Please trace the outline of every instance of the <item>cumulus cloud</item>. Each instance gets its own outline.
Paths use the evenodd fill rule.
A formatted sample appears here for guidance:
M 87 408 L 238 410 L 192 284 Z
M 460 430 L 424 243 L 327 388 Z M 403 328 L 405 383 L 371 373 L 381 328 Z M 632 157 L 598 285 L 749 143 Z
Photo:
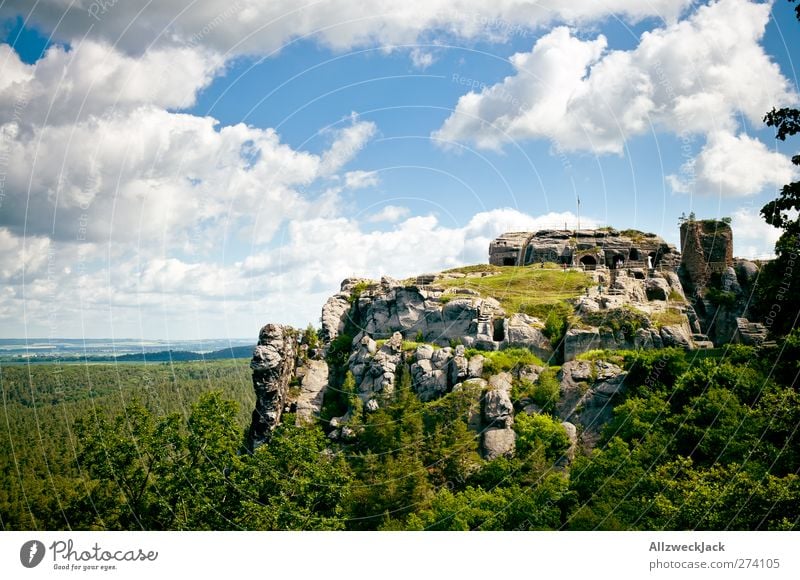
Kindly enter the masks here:
M 146 104 L 174 110 L 193 106 L 198 91 L 207 86 L 223 68 L 224 60 L 220 55 L 207 51 L 184 47 L 155 48 L 138 57 L 128 56 L 105 42 L 86 39 L 73 45 L 69 50 L 54 44 L 35 64 L 29 65 L 22 62 L 16 52 L 7 45 L 0 45 L 0 61 L 4 70 L 0 84 L 0 118 L 11 118 L 15 106 L 24 101 L 24 113 L 18 121 L 28 126 L 48 124 L 55 125 L 82 121 L 94 116 L 117 114 Z
M 780 153 L 769 150 L 761 141 L 743 134 L 736 136 L 726 132 L 712 133 L 696 159 L 692 159 L 683 165 L 679 175 L 668 175 L 667 179 L 674 191 L 682 193 L 692 193 L 699 192 L 731 197 L 752 195 L 770 187 L 777 188 L 791 181 L 797 172 L 788 157 Z
M 734 252 L 737 257 L 751 258 L 770 259 L 774 257 L 774 246 L 783 231 L 767 224 L 757 209 L 749 207 L 742 207 L 732 213 L 732 226 L 734 233 Z
M 495 85 L 461 96 L 454 112 L 433 136 L 444 141 L 470 141 L 483 148 L 496 149 L 513 140 L 543 138 L 552 140 L 560 150 L 589 150 L 596 153 L 622 153 L 627 139 L 654 130 L 666 130 L 679 135 L 707 135 L 709 140 L 697 161 L 697 176 L 726 194 L 756 193 L 779 178 L 768 175 L 772 169 L 785 176 L 788 161 L 766 151 L 763 145 L 751 137 L 737 135 L 740 115 L 757 124 L 767 109 L 797 102 L 797 94 L 760 44 L 769 17 L 770 3 L 760 4 L 744 0 L 720 0 L 701 7 L 685 19 L 642 34 L 638 45 L 629 51 L 608 50 L 605 36 L 582 40 L 566 27 L 559 27 L 541 37 L 530 52 L 510 57 L 515 73 Z M 727 171 L 752 166 L 745 157 L 751 153 L 767 166 L 737 182 L 722 175 Z M 679 190 L 681 181 L 671 180 Z
M 377 212 L 368 216 L 367 221 L 372 222 L 389 222 L 394 223 L 410 215 L 410 211 L 407 207 L 391 205 L 387 205 L 378 212 Z
M 158 242 L 186 241 L 198 227 L 206 228 L 224 222 L 230 227 L 241 219 L 258 218 L 258 239 L 268 241 L 283 221 L 324 211 L 327 203 L 335 203 L 335 194 L 319 197 L 299 193 L 299 189 L 341 169 L 365 143 L 375 129 L 373 123 L 354 121 L 333 133 L 331 147 L 319 155 L 295 150 L 283 143 L 273 129 L 260 129 L 240 124 L 220 127 L 213 118 L 168 112 L 151 106 L 68 125 L 37 127 L 6 143 L 9 162 L 5 185 L 8 193 L 0 217 L 0 224 L 15 231 L 51 235 L 61 239 L 74 239 Z
M 0 8 L 0 15 L 13 17 L 24 13 L 32 23 L 69 40 L 88 34 L 115 44 L 128 52 L 139 53 L 152 46 L 171 45 L 204 46 L 221 53 L 242 54 L 271 54 L 294 38 L 311 36 L 324 45 L 337 50 L 345 50 L 356 46 L 410 44 L 427 32 L 435 31 L 464 38 L 490 37 L 497 40 L 559 21 L 578 23 L 602 19 L 614 14 L 631 21 L 652 17 L 673 20 L 690 4 L 692 0 L 605 0 L 601 2 L 590 0 L 559 1 L 499 0 L 490 3 L 480 0 L 409 0 L 400 3 L 389 0 L 331 0 L 304 5 L 288 0 L 190 0 L 97 2 L 88 0 L 67 3 L 62 0 L 40 0 L 32 9 L 28 0 L 7 0 Z
M 58 325 L 52 336 L 64 335 L 82 324 L 110 333 L 112 320 L 117 333 L 141 332 L 143 324 L 145 334 L 165 333 L 165 329 L 152 325 L 167 325 L 171 336 L 220 335 L 225 328 L 249 328 L 252 336 L 264 319 L 303 325 L 318 319 L 323 299 L 338 289 L 341 279 L 353 275 L 377 278 L 383 275 L 402 277 L 468 264 L 487 262 L 489 241 L 504 231 L 534 230 L 564 223 L 575 224 L 576 216 L 568 212 L 533 216 L 507 208 L 477 213 L 464 224 L 447 224 L 434 215 L 406 217 L 385 231 L 373 231 L 354 218 L 320 216 L 289 222 L 284 240 L 275 247 L 256 249 L 245 259 L 221 263 L 145 254 L 124 255 L 103 263 L 102 248 L 87 258 L 68 253 L 51 254 L 45 246 L 38 251 L 45 256 L 37 275 L 31 275 L 24 286 L 7 286 L 0 304 L 0 323 L 13 322 L 24 304 L 30 330 L 50 328 L 54 300 L 58 306 Z M 20 238 L 0 229 L 0 269 L 6 263 L 3 257 L 19 247 Z M 581 222 L 593 227 L 598 222 L 582 216 Z M 258 311 L 257 321 L 251 316 Z

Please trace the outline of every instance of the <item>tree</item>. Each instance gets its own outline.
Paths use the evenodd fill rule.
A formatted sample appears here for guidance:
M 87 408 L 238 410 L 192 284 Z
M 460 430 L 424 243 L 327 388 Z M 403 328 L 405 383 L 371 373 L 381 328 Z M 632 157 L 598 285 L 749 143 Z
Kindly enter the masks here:
M 794 263 L 800 250 L 800 219 L 796 212 L 800 211 L 800 181 L 795 181 L 783 186 L 778 198 L 764 205 L 760 212 L 768 224 L 784 230 L 775 247 L 777 258 L 766 266 L 760 280 L 758 314 L 765 316 L 771 331 L 777 335 L 784 335 L 794 327 L 800 313 L 800 303 L 792 299 L 800 289 L 800 270 Z M 800 109 L 790 108 L 773 109 L 764 116 L 764 121 L 768 126 L 777 128 L 776 137 L 782 141 L 788 136 L 793 136 L 800 132 Z M 800 155 L 793 155 L 792 163 L 800 166 Z M 796 16 L 800 21 L 800 5 L 795 7 Z M 774 311 L 777 315 L 769 314 Z

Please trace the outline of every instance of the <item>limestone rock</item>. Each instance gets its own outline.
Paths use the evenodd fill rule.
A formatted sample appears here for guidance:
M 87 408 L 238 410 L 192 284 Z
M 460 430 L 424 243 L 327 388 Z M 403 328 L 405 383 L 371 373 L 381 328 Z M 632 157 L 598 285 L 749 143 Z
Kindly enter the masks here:
M 306 365 L 306 369 L 301 381 L 301 392 L 296 404 L 296 419 L 298 424 L 304 424 L 311 423 L 321 410 L 324 394 L 328 384 L 328 379 L 329 371 L 327 363 L 321 360 L 309 360 Z
M 570 444 L 564 455 L 565 463 L 569 463 L 574 460 L 574 458 L 578 440 L 577 429 L 574 424 L 564 421 L 561 424 L 565 431 L 569 440 Z
M 685 293 L 677 273 L 671 271 L 667 271 L 663 273 L 669 285 L 671 292 L 677 293 L 680 296 L 681 300 L 686 300 Z
M 484 400 L 483 417 L 486 425 L 498 427 L 510 428 L 513 424 L 513 405 L 509 393 L 503 390 L 491 389 L 485 393 Z
M 452 380 L 453 372 L 452 368 L 453 350 L 449 347 L 433 350 L 425 345 L 420 345 L 416 350 L 414 355 L 415 361 L 410 368 L 413 388 L 422 401 L 430 401 L 439 397 L 448 392 L 448 388 L 454 384 Z
M 397 367 L 402 361 L 402 336 L 397 332 L 378 350 L 376 343 L 368 336 L 364 336 L 359 342 L 358 348 L 353 352 L 348 360 L 348 368 L 353 374 L 357 387 L 357 391 L 361 399 L 365 402 L 393 391 L 395 383 Z
M 603 361 L 572 361 L 564 364 L 559 375 L 561 382 L 561 396 L 556 405 L 556 413 L 563 420 L 582 426 L 584 443 L 591 447 L 598 440 L 603 427 L 613 417 L 613 406 L 625 390 L 625 379 L 627 374 L 616 365 Z

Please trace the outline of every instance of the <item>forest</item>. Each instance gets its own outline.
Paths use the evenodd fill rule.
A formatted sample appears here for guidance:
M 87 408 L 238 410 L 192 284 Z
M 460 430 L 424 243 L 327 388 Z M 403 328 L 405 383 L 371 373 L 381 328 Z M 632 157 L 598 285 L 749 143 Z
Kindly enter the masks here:
M 596 447 L 567 458 L 568 440 L 558 420 L 548 413 L 548 401 L 558 396 L 557 366 L 543 373 L 535 385 L 515 380 L 513 397 L 535 396 L 544 409 L 541 414 L 518 413 L 514 425 L 517 437 L 516 455 L 487 461 L 479 456 L 478 434 L 468 428 L 474 394 L 463 388 L 425 404 L 413 393 L 408 369 L 401 369 L 395 393 L 377 412 L 359 416 L 358 438 L 350 443 L 328 441 L 321 423 L 300 427 L 289 412 L 268 443 L 249 453 L 244 441 L 254 396 L 247 360 L 197 362 L 8 366 L 0 368 L 5 426 L 0 432 L 0 523 L 3 529 L 156 530 L 667 530 L 677 529 L 790 530 L 800 528 L 800 395 L 795 388 L 800 352 L 800 333 L 795 331 L 771 347 L 730 346 L 706 352 L 665 349 L 585 354 L 612 360 L 627 370 L 628 389 Z M 496 368 L 512 371 L 532 356 L 510 351 L 493 361 Z M 334 406 L 351 396 L 346 379 L 341 389 L 329 393 L 326 406 Z

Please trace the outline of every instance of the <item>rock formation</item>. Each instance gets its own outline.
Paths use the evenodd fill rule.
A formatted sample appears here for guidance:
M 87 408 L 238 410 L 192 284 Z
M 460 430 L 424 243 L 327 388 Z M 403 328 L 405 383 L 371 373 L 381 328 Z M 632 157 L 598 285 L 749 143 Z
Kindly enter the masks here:
M 358 440 L 367 413 L 377 412 L 390 398 L 403 371 L 408 373 L 413 391 L 424 404 L 461 390 L 468 404 L 466 420 L 487 460 L 515 454 L 515 413 L 542 414 L 542 404 L 559 419 L 571 444 L 560 465 L 570 461 L 580 446 L 593 446 L 625 391 L 626 374 L 618 365 L 602 360 L 579 360 L 580 354 L 595 350 L 670 348 L 712 348 L 707 331 L 715 341 L 737 341 L 758 346 L 766 337 L 765 328 L 742 315 L 759 267 L 755 263 L 731 258 L 731 229 L 722 222 L 689 222 L 680 227 L 683 256 L 659 237 L 630 230 L 546 231 L 507 233 L 490 243 L 490 263 L 520 266 L 554 261 L 586 273 L 587 288 L 568 299 L 569 311 L 563 331 L 555 331 L 534 315 L 504 310 L 514 303 L 485 291 L 499 285 L 469 285 L 470 279 L 498 275 L 499 267 L 476 268 L 440 273 L 426 273 L 409 280 L 348 278 L 322 308 L 319 336 L 323 347 L 309 351 L 299 344 L 298 331 L 273 323 L 262 328 L 251 364 L 257 400 L 250 430 L 251 448 L 268 441 L 286 409 L 295 411 L 298 424 L 309 424 L 319 419 L 329 386 L 340 388 L 346 372 L 352 373 L 356 391 L 349 394 L 341 417 L 327 417 L 323 425 L 330 439 L 346 445 Z M 493 352 L 512 348 L 529 350 L 546 364 L 563 363 L 557 377 L 561 387 L 557 402 L 545 404 L 530 394 L 515 402 L 511 392 L 518 385 L 536 386 L 546 368 L 537 364 L 519 364 L 507 372 L 497 372 Z
M 279 425 L 287 398 L 289 384 L 295 370 L 295 361 L 297 354 L 297 334 L 292 328 L 277 324 L 267 324 L 260 331 L 258 343 L 254 350 L 250 366 L 253 371 L 253 382 L 256 395 L 256 406 L 253 412 L 249 436 L 250 446 L 254 448 L 268 440 L 273 430 Z

